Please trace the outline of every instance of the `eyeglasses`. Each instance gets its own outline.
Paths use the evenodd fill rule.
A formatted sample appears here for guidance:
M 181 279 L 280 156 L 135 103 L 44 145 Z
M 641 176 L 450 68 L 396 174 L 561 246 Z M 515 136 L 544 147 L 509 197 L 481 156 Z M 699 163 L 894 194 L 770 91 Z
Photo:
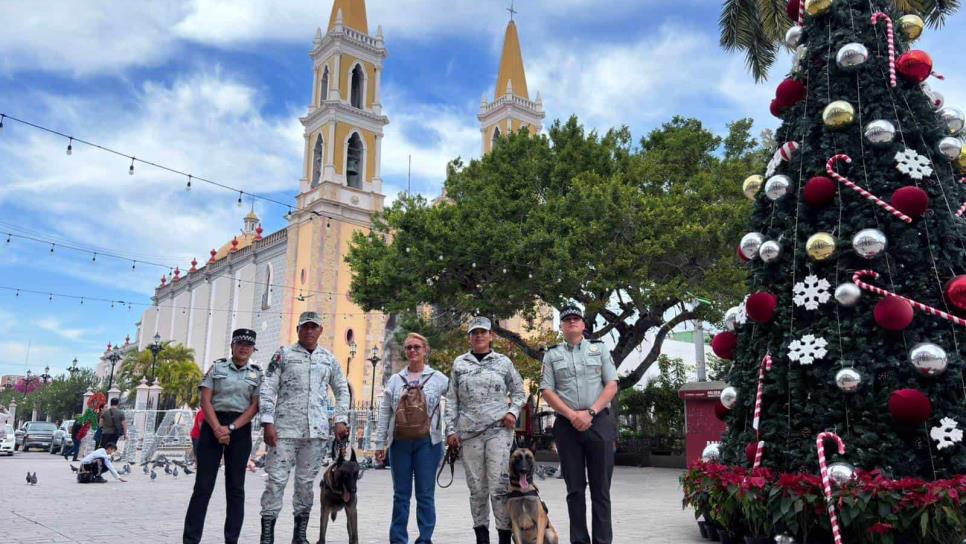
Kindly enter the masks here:
M 419 351 L 423 349 L 423 346 L 419 345 L 409 345 L 404 347 L 405 351 Z

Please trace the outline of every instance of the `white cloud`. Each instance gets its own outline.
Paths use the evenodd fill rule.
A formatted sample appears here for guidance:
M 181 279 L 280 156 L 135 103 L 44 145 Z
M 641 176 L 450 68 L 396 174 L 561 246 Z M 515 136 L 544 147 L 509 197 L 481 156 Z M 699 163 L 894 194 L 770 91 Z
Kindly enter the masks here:
M 89 336 L 95 331 L 79 328 L 72 328 L 68 326 L 60 320 L 54 317 L 46 317 L 34 320 L 34 324 L 41 329 L 50 332 L 54 333 L 68 340 L 77 341 Z

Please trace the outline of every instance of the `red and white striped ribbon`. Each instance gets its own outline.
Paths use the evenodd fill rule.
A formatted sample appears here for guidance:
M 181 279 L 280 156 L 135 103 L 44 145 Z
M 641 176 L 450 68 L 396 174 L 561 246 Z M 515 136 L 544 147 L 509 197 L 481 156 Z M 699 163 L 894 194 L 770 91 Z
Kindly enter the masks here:
M 963 203 L 963 204 L 955 214 L 958 217 L 962 217 L 965 213 L 966 215 L 966 202 Z M 960 179 L 960 183 L 962 183 L 966 184 L 966 177 Z
M 837 434 L 830 432 L 824 432 L 817 435 L 816 443 L 822 482 L 832 529 L 835 544 L 843 544 L 838 518 L 836 514 L 832 497 L 831 483 L 824 448 L 824 441 L 831 438 L 837 442 L 839 454 L 845 454 L 845 446 L 843 441 Z
M 753 466 L 753 469 L 758 469 L 761 465 L 762 459 L 765 442 L 761 440 L 757 442 L 755 458 Z
M 854 273 L 853 278 L 853 282 L 862 289 L 884 296 L 892 296 L 909 302 L 913 307 L 923 311 L 931 315 L 936 316 L 961 326 L 966 327 L 966 319 L 955 316 L 908 298 L 864 282 L 862 278 L 869 277 L 876 280 L 880 274 L 872 270 L 861 270 Z
M 848 155 L 842 154 L 836 154 L 827 161 L 826 170 L 830 176 L 858 193 L 867 200 L 871 200 L 877 205 L 887 211 L 895 217 L 907 223 L 911 223 L 913 219 L 895 208 L 880 198 L 874 195 L 837 173 L 834 169 L 835 164 L 841 160 L 851 164 L 852 160 Z
M 800 0 L 800 3 L 798 13 L 798 19 L 797 23 L 799 27 L 803 26 L 805 11 L 805 6 L 806 0 Z
M 888 48 L 889 60 L 890 84 L 893 88 L 897 86 L 895 62 L 894 32 L 892 19 L 885 13 L 880 11 L 873 14 L 871 18 L 871 22 L 874 26 L 879 20 L 885 20 L 887 27 Z
M 765 442 L 760 439 L 759 425 L 762 406 L 763 390 L 763 383 L 765 372 L 771 370 L 772 364 L 772 359 L 770 354 L 766 354 L 763 359 L 760 366 L 753 421 L 753 427 L 756 431 L 759 440 L 757 444 L 753 469 L 759 468 L 761 464 Z

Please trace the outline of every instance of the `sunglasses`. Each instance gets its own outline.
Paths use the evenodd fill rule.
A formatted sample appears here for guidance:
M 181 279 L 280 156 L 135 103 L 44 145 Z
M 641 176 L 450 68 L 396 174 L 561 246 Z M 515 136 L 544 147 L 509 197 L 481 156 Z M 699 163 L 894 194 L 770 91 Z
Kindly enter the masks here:
M 423 346 L 419 345 L 409 345 L 404 347 L 405 351 L 419 351 L 423 349 Z

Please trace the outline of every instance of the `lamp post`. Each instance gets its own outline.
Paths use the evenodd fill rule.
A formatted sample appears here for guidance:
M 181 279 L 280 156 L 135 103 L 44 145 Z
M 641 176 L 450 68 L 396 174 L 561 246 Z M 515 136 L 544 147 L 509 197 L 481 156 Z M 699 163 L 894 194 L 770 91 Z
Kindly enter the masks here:
M 115 366 L 122 358 L 119 348 L 115 345 L 106 357 L 106 359 L 111 362 L 111 366 L 109 378 L 108 391 L 112 390 L 113 384 L 113 377 Z
M 72 378 L 74 377 L 75 373 L 79 371 L 79 369 L 77 365 L 78 362 L 76 357 L 72 360 L 72 364 L 66 369 Z
M 27 394 L 30 389 L 30 384 L 34 379 L 32 371 L 28 369 L 24 381 L 24 387 L 23 398 L 25 401 Z
M 378 355 L 378 348 L 374 346 L 371 352 L 371 356 L 367 360 L 371 363 L 372 367 L 372 373 L 370 379 L 371 386 L 370 403 L 370 410 L 374 410 L 374 397 L 376 366 L 382 360 Z
M 52 381 L 52 377 L 49 373 L 50 368 L 48 364 L 46 367 L 45 365 L 44 373 L 39 376 L 41 383 L 46 384 Z
M 154 342 L 148 347 L 152 353 L 152 357 L 151 378 L 152 383 L 156 382 L 155 375 L 155 368 L 157 360 L 158 354 L 162 351 L 163 347 L 159 333 L 156 333 L 153 338 Z

